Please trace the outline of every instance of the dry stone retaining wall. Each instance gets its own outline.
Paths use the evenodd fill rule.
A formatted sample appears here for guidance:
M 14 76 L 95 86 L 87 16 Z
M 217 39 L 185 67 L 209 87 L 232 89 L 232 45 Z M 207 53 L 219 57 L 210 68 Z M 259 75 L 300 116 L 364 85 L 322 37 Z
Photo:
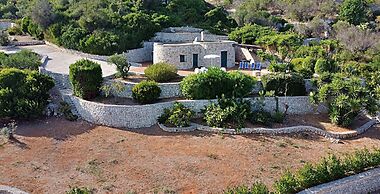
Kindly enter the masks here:
M 124 81 L 122 80 L 105 80 L 104 84 L 112 87 L 110 88 L 114 88 L 111 86 L 117 82 L 123 83 L 124 87 L 123 91 L 116 91 L 115 89 L 111 89 L 111 93 L 113 96 L 127 98 L 132 98 L 132 89 L 135 85 L 139 84 L 137 83 Z M 167 98 L 172 98 L 179 97 L 181 96 L 180 87 L 180 83 L 158 83 L 159 88 L 160 86 L 161 92 L 160 99 Z
M 172 107 L 175 102 L 179 102 L 198 113 L 207 105 L 217 100 L 182 100 L 144 105 L 111 105 L 88 101 L 67 94 L 67 96 L 73 104 L 81 117 L 86 120 L 93 123 L 114 127 L 129 128 L 136 128 L 149 127 L 157 123 L 158 117 L 162 114 L 164 109 L 167 108 Z M 314 113 L 317 111 L 325 112 L 326 108 L 320 105 L 319 109 L 310 104 L 307 97 L 303 96 L 304 97 L 291 97 L 287 98 L 281 97 L 279 99 L 279 106 L 280 110 L 284 110 L 285 102 L 289 105 L 288 114 L 301 114 Z M 275 104 L 274 98 L 267 98 L 265 101 L 267 105 L 263 108 L 271 112 L 275 111 L 273 104 Z M 246 99 L 252 102 L 256 99 Z

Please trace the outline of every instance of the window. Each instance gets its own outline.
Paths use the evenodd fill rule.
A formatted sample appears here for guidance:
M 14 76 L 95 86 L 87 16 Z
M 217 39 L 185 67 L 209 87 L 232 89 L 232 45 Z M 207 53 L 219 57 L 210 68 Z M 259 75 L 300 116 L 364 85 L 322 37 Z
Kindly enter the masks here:
M 180 62 L 185 62 L 186 60 L 185 59 L 185 55 L 180 55 Z

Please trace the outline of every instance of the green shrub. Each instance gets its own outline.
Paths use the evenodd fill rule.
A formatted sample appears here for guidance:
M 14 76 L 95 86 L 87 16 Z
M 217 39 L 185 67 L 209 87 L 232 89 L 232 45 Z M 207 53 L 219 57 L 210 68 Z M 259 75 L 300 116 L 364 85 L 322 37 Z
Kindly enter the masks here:
M 234 72 L 229 72 L 228 75 L 232 83 L 233 83 L 232 87 L 232 96 L 235 97 L 244 97 L 248 95 L 252 92 L 253 88 L 257 82 L 255 78 L 253 77 L 238 71 L 232 71 Z
M 323 59 L 321 58 L 316 61 L 315 67 L 314 69 L 317 74 L 321 74 L 325 72 L 329 72 L 331 73 L 335 72 L 337 68 L 334 62 L 331 61 L 327 59 Z
M 183 104 L 176 102 L 173 107 L 169 109 L 165 109 L 163 114 L 159 117 L 158 121 L 163 124 L 169 125 L 177 127 L 189 127 L 190 125 L 191 119 L 194 117 L 195 113 L 195 112 L 188 108 L 183 105 Z
M 268 126 L 270 125 L 272 121 L 272 117 L 271 113 L 268 112 L 263 110 L 258 110 L 260 111 L 253 111 L 250 117 L 250 119 L 251 123 L 256 124 L 260 124 Z
M 204 117 L 203 118 L 209 126 L 213 127 L 240 128 L 244 127 L 246 121 L 251 114 L 251 106 L 250 102 L 240 99 L 236 99 L 226 98 L 223 96 L 219 99 L 217 103 L 213 103 L 205 107 L 203 111 Z
M 298 183 L 301 188 L 309 188 L 316 185 L 318 183 L 317 178 L 317 174 L 314 168 L 310 163 L 306 163 L 302 168 L 297 171 L 296 178 Z
M 250 188 L 243 186 L 238 187 L 230 189 L 229 189 L 223 193 L 227 194 L 268 194 L 270 193 L 269 190 L 265 184 L 259 182 L 255 182 Z
M 222 96 L 223 95 L 228 98 L 235 97 L 243 97 L 250 94 L 256 82 L 254 78 L 250 76 L 243 74 L 239 72 L 234 72 L 228 73 L 223 71 L 219 68 L 210 68 L 207 72 L 203 73 L 195 74 L 188 76 L 181 82 L 181 91 L 184 97 L 191 99 L 214 99 Z
M 4 46 L 8 45 L 10 41 L 9 40 L 9 34 L 7 32 L 0 30 L 0 46 Z
M 38 69 L 41 64 L 41 62 L 39 56 L 35 53 L 29 50 L 20 50 L 22 51 L 12 54 L 8 55 L 4 55 L 0 58 L 0 62 L 1 66 L 6 67 L 22 69 L 38 70 Z
M 295 193 L 299 190 L 297 181 L 295 177 L 291 172 L 287 171 L 280 177 L 281 178 L 277 181 L 276 182 L 275 180 L 274 187 L 277 192 L 277 193 L 284 194 L 290 194 Z
M 314 63 L 315 65 L 314 59 L 310 57 L 305 57 L 307 58 L 299 58 L 293 59 L 291 63 L 294 65 L 294 70 L 300 74 L 305 78 L 310 78 L 313 76 L 314 72 Z
M 314 103 L 319 103 L 324 102 L 328 104 L 329 110 L 329 116 L 332 123 L 343 126 L 348 126 L 352 123 L 355 118 L 363 109 L 367 110 L 370 114 L 374 114 L 379 108 L 379 103 L 377 99 L 376 101 L 376 96 L 372 94 L 372 89 L 363 85 L 363 81 L 361 78 L 353 76 L 349 77 L 345 77 L 341 75 L 337 74 L 332 79 L 331 83 L 322 83 L 323 85 L 319 86 L 319 90 L 315 93 L 310 94 Z
M 143 71 L 146 77 L 150 80 L 152 80 L 158 82 L 164 82 L 169 81 L 177 77 L 178 76 L 177 72 L 177 68 L 173 65 L 172 65 L 165 63 L 159 63 L 151 65 Z
M 70 190 L 65 193 L 68 194 L 89 194 L 93 193 L 90 189 L 83 187 L 84 188 L 76 187 L 72 187 L 74 188 L 70 188 Z
M 92 99 L 98 96 L 100 92 L 100 88 L 103 81 L 102 74 L 102 70 L 99 64 L 87 59 L 82 59 L 73 64 L 70 65 L 70 70 L 69 75 L 71 83 L 73 87 L 73 91 L 74 95 L 87 100 Z
M 190 75 L 183 79 L 181 83 L 181 91 L 183 95 L 187 98 L 192 99 L 214 99 L 222 96 L 222 94 L 228 97 L 232 96 L 232 91 L 231 89 L 233 84 L 230 80 L 227 73 L 218 68 L 210 68 L 207 72 L 203 73 L 195 74 Z
M 268 69 L 270 70 L 268 71 L 275 72 L 284 72 L 284 73 L 288 71 L 292 71 L 294 68 L 293 64 L 289 63 L 279 63 L 275 62 L 270 64 Z
M 278 123 L 283 123 L 285 119 L 285 115 L 286 117 L 285 113 L 279 111 L 275 111 L 277 112 L 273 113 L 273 115 L 271 115 L 272 119 L 273 122 Z
M 262 78 L 263 88 L 264 86 L 265 91 L 274 91 L 276 96 L 285 96 L 283 95 L 292 96 L 302 96 L 306 95 L 306 91 L 304 79 L 300 76 L 297 74 L 293 73 L 289 74 L 281 73 L 275 73 L 271 74 L 265 75 Z
M 76 121 L 78 118 L 78 116 L 73 114 L 72 111 L 72 110 L 71 106 L 67 103 L 62 101 L 63 102 L 60 102 L 59 112 L 61 112 L 62 113 L 66 120 L 71 121 Z
M 14 26 L 10 28 L 6 31 L 8 31 L 9 35 L 22 35 L 23 34 L 22 29 L 18 26 Z
M 157 83 L 153 81 L 143 81 L 133 87 L 132 92 L 133 99 L 142 104 L 146 104 L 153 103 L 158 100 L 159 96 L 160 98 L 161 90 Z
M 14 69 L 13 67 L 9 69 L 4 69 L 0 70 L 0 117 L 23 118 L 35 118 L 41 116 L 46 107 L 48 103 L 49 96 L 49 91 L 54 85 L 52 78 L 34 71 Z

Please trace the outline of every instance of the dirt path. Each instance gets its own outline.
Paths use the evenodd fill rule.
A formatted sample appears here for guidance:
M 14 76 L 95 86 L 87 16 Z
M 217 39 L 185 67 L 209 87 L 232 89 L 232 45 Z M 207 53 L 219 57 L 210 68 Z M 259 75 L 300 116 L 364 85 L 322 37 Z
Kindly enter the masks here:
M 375 127 L 359 138 L 351 140 L 347 140 L 340 144 L 334 144 L 325 139 L 307 134 L 292 136 L 279 136 L 273 137 L 252 135 L 248 136 L 223 136 L 216 134 L 201 133 L 179 134 L 171 134 L 163 132 L 155 127 L 133 131 L 128 131 L 92 125 L 85 122 L 70 122 L 60 119 L 49 119 L 32 122 L 20 123 L 17 132 L 17 139 L 22 143 L 16 144 L 5 144 L 0 147 L 0 184 L 11 185 L 32 193 L 63 193 L 68 190 L 70 186 L 83 186 L 96 189 L 97 193 L 124 193 L 128 192 L 147 193 L 157 192 L 162 193 L 173 191 L 180 193 L 218 193 L 229 187 L 242 184 L 250 184 L 259 180 L 269 185 L 287 168 L 297 168 L 307 161 L 315 161 L 330 153 L 345 152 L 364 147 L 380 147 L 380 127 Z

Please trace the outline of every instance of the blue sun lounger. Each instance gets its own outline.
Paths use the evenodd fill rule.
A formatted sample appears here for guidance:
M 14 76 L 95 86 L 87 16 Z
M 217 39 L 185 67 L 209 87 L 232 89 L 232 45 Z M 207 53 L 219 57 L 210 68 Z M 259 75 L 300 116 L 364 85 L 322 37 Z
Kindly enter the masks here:
M 244 63 L 245 62 L 241 61 L 239 63 L 239 69 L 244 69 Z

